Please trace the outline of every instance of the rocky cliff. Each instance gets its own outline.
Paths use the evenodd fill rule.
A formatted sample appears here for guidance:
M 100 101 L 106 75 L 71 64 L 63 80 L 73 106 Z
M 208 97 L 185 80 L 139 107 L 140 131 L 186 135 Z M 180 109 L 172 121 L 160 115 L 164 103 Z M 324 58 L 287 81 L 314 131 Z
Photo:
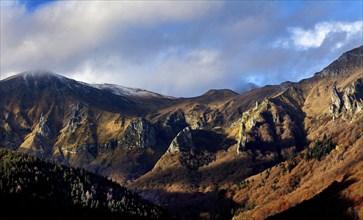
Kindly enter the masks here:
M 192 150 L 195 149 L 195 145 L 193 139 L 192 134 L 189 127 L 187 127 L 177 134 L 177 135 L 172 141 L 168 149 L 168 152 L 172 153 L 181 152 L 187 152 Z
M 131 121 L 124 132 L 123 135 L 122 139 L 118 142 L 118 147 L 124 148 L 129 150 L 137 148 L 141 149 L 145 149 L 149 147 L 155 147 L 156 143 L 156 139 L 155 132 L 154 128 L 152 124 L 146 120 L 142 118 L 136 118 L 132 120 Z

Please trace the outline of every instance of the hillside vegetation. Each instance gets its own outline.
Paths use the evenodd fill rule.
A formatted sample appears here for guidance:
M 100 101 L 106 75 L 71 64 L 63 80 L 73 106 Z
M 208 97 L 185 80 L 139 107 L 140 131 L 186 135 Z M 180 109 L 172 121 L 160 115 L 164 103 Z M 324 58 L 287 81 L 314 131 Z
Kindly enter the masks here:
M 102 177 L 88 172 L 82 169 L 69 168 L 64 166 L 45 161 L 26 155 L 0 148 L 0 205 L 1 209 L 0 216 L 1 219 L 159 219 L 167 217 L 166 213 L 160 208 L 143 199 L 139 196 L 129 191 L 125 188 Z

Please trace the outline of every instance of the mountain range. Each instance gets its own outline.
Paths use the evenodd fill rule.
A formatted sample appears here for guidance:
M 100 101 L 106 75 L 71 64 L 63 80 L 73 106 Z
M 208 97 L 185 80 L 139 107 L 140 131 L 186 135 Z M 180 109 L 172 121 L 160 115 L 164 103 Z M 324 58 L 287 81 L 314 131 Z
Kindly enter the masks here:
M 313 216 L 323 219 L 363 219 L 363 213 L 363 147 L 363 45 L 345 53 L 312 77 L 298 82 L 288 82 L 256 88 L 242 94 L 226 89 L 209 91 L 198 97 L 186 98 L 175 98 L 140 89 L 136 89 L 110 84 L 87 84 L 47 71 L 27 71 L 0 81 L 0 146 L 18 152 L 53 161 L 67 166 L 79 168 L 107 177 L 169 211 L 172 216 L 183 219 L 305 219 Z

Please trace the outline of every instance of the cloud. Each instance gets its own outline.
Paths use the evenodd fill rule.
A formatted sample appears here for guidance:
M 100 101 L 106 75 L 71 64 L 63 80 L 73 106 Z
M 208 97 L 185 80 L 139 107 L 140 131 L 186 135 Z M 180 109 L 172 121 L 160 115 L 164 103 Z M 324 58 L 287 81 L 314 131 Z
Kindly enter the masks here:
M 311 75 L 322 68 L 345 51 L 361 45 L 362 24 L 361 13 L 356 10 L 358 3 L 348 3 L 343 11 L 336 7 L 336 2 L 298 4 L 294 7 L 282 2 L 223 2 L 191 1 L 161 2 L 93 1 L 54 1 L 29 10 L 25 5 L 15 1 L 1 1 L 1 48 L 1 78 L 30 69 L 47 69 L 75 79 L 92 83 L 113 83 L 133 87 L 145 88 L 157 92 L 177 96 L 195 96 L 213 88 L 228 88 L 240 90 L 242 86 L 251 82 L 259 85 L 279 83 L 286 80 L 294 81 Z M 307 20 L 305 11 L 316 11 Z
M 276 41 L 276 45 L 281 46 L 285 48 L 293 47 L 300 50 L 306 50 L 312 48 L 317 48 L 321 46 L 324 42 L 337 36 L 343 34 L 343 38 L 335 42 L 335 48 L 339 48 L 348 42 L 353 38 L 357 38 L 361 37 L 362 33 L 363 25 L 363 21 L 358 21 L 354 22 L 321 22 L 316 24 L 313 29 L 308 29 L 308 30 L 298 27 L 288 28 L 291 35 L 288 39 L 284 39 Z
M 117 40 L 121 40 L 121 50 L 130 50 L 129 53 L 134 52 L 125 43 L 138 43 L 133 41 L 133 38 L 124 39 L 128 34 L 132 34 L 129 30 L 135 27 L 142 28 L 159 25 L 165 22 L 191 20 L 211 11 L 212 8 L 218 6 L 218 4 L 206 4 L 202 2 L 196 2 L 191 5 L 184 2 L 178 2 L 174 4 L 166 2 L 152 2 L 148 3 L 142 2 L 124 2 L 121 4 L 117 2 L 86 1 L 82 2 L 69 1 L 65 2 L 60 1 L 50 4 L 46 7 L 41 8 L 30 15 L 22 5 L 16 3 L 6 5 L 2 12 L 2 21 L 1 25 L 4 30 L 2 36 L 2 54 L 6 55 L 3 59 L 3 64 L 6 66 L 16 65 L 32 67 L 42 65 L 44 60 L 48 59 L 47 64 L 57 64 L 58 61 L 69 63 L 77 56 L 83 56 L 90 53 L 95 52 L 101 47 L 112 51 Z M 123 45 L 122 40 L 127 40 Z M 189 10 L 192 5 L 193 10 Z
M 153 60 L 143 65 L 138 65 L 137 63 L 131 64 L 125 61 L 121 61 L 117 58 L 113 59 L 107 58 L 96 63 L 88 61 L 83 63 L 77 70 L 65 74 L 79 80 L 84 80 L 93 83 L 117 82 L 124 85 L 126 81 L 128 86 L 144 88 L 166 94 L 177 94 L 182 91 L 181 95 L 194 93 L 195 94 L 200 94 L 213 87 L 218 86 L 215 82 L 220 81 L 219 88 L 224 88 L 225 77 L 223 64 L 220 60 L 220 56 L 219 52 L 215 50 L 201 49 L 196 49 L 183 52 L 173 49 L 169 51 L 167 55 L 155 56 Z M 110 67 L 119 70 L 118 72 L 109 72 Z

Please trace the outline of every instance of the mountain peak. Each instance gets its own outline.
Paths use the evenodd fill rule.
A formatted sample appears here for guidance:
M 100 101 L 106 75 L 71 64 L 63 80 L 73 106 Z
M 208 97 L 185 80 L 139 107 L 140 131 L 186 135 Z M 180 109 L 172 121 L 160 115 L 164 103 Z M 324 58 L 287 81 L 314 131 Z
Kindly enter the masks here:
M 216 95 L 220 94 L 218 95 L 237 95 L 239 94 L 229 89 L 211 89 L 209 90 L 201 96 L 207 96 Z
M 26 77 L 41 78 L 45 77 L 49 78 L 53 78 L 54 77 L 60 79 L 62 79 L 67 78 L 59 74 L 57 74 L 48 70 L 28 70 L 30 71 L 26 71 L 19 74 L 20 75 L 26 78 Z
M 237 90 L 236 88 L 236 92 L 238 92 L 240 94 L 246 93 L 250 91 L 261 87 L 256 84 L 251 82 L 248 83 L 246 83 L 239 86 Z
M 48 70 L 28 70 L 15 75 L 9 77 L 3 80 L 5 81 L 14 79 L 21 78 L 26 81 L 27 81 L 30 79 L 41 79 L 45 78 L 47 79 L 56 78 L 62 80 L 67 79 L 67 78 L 61 75 L 55 73 Z
M 34 75 L 32 76 L 39 75 L 59 75 L 51 71 L 42 69 L 37 69 L 35 70 L 28 70 L 21 73 L 19 74 L 26 75 Z
M 40 81 L 43 84 L 49 86 L 53 83 L 59 83 L 63 84 L 72 89 L 78 90 L 81 88 L 90 88 L 107 92 L 112 93 L 117 96 L 138 97 L 159 98 L 174 99 L 174 97 L 169 96 L 165 96 L 161 94 L 153 92 L 143 89 L 126 87 L 124 86 L 112 84 L 90 84 L 83 82 L 74 80 L 48 70 L 28 70 L 15 75 L 9 77 L 1 81 L 7 82 L 14 81 L 21 83 L 24 83 L 28 86 L 34 84 L 39 84 Z
M 344 74 L 354 69 L 363 67 L 363 45 L 361 46 L 353 49 L 344 53 L 336 60 L 329 65 L 320 72 L 315 75 L 318 75 L 323 77 L 326 76 L 332 76 L 340 74 Z

